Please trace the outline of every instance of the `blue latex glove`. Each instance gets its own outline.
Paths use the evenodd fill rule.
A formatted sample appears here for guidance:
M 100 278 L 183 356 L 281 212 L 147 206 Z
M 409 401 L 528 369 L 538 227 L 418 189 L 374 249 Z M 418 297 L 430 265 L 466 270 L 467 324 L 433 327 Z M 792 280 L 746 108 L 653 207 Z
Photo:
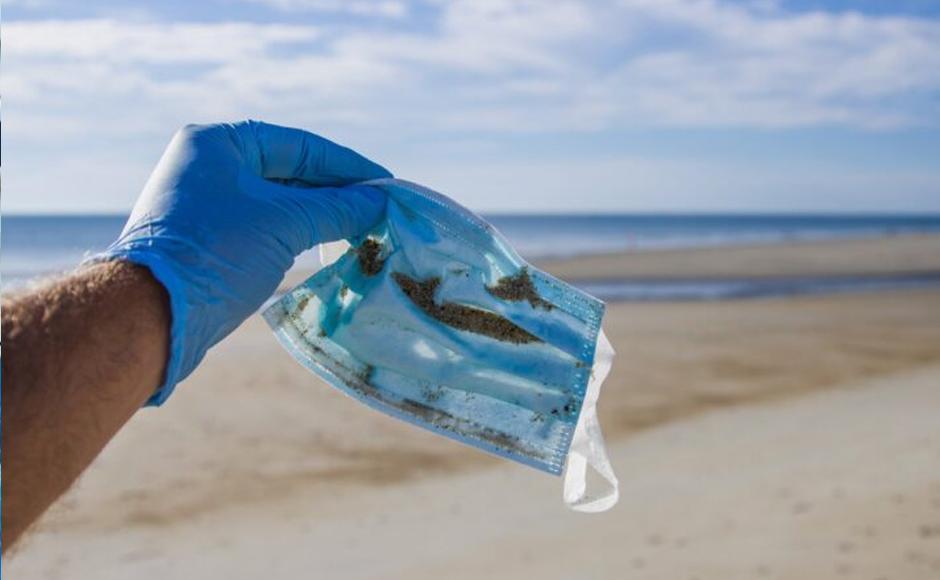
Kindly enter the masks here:
M 147 403 L 160 406 L 169 396 L 177 383 L 189 375 L 209 348 L 230 333 L 275 291 L 297 254 L 318 244 L 359 235 L 376 223 L 384 211 L 385 197 L 378 189 L 350 184 L 370 179 L 392 176 L 388 171 L 351 150 L 304 131 L 252 121 L 238 123 L 185 127 L 176 134 L 148 181 L 119 239 L 94 260 L 124 259 L 148 267 L 169 293 L 172 316 L 170 353 L 164 382 Z

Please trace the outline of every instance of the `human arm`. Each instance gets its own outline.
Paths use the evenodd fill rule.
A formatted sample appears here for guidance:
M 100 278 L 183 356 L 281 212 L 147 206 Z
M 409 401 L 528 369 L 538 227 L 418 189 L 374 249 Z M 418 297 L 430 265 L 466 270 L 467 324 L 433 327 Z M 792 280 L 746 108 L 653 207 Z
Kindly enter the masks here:
M 146 268 L 120 261 L 93 265 L 34 290 L 5 297 L 2 304 L 2 431 L 3 478 L 2 519 L 4 549 L 13 544 L 26 528 L 73 482 L 112 437 L 161 384 L 167 357 L 170 314 L 167 293 Z
M 274 292 L 296 255 L 316 244 L 358 235 L 373 225 L 384 211 L 385 198 L 378 189 L 354 184 L 365 180 L 391 176 L 389 172 L 351 150 L 304 131 L 250 121 L 233 124 L 187 126 L 176 134 L 145 186 L 119 239 L 80 272 L 53 285 L 71 299 L 56 307 L 57 318 L 46 312 L 50 295 L 37 293 L 10 300 L 3 313 L 3 342 L 8 354 L 3 360 L 3 455 L 5 471 L 3 512 L 6 546 L 74 480 L 142 401 L 159 406 L 198 364 L 208 349 L 230 333 Z M 97 386 L 107 379 L 97 370 L 88 378 L 75 377 L 86 400 L 59 397 L 59 386 L 51 375 L 17 369 L 72 373 L 61 361 L 77 355 L 90 370 L 103 367 L 110 348 L 130 340 L 127 326 L 109 326 L 106 334 L 97 317 L 102 313 L 116 319 L 131 318 L 136 309 L 121 309 L 121 299 L 111 294 L 120 280 L 83 278 L 98 272 L 124 272 L 116 263 L 136 264 L 129 271 L 147 273 L 138 291 L 154 283 L 165 295 L 164 351 L 156 383 L 136 361 L 137 352 L 119 352 L 117 370 L 135 384 L 123 392 L 118 385 Z M 58 455 L 63 441 L 90 438 L 68 462 Z M 30 405 L 59 407 L 40 411 L 51 418 L 41 428 L 30 428 Z M 53 348 L 43 333 L 67 331 L 72 338 Z M 84 406 L 114 396 L 113 390 L 122 393 L 113 406 L 101 406 L 94 412 Z M 38 472 L 42 486 L 19 477 Z M 104 332 L 96 346 L 81 337 Z M 22 451 L 35 448 L 50 449 L 49 453 L 33 455 Z M 45 475 L 47 471 L 61 468 L 63 473 Z

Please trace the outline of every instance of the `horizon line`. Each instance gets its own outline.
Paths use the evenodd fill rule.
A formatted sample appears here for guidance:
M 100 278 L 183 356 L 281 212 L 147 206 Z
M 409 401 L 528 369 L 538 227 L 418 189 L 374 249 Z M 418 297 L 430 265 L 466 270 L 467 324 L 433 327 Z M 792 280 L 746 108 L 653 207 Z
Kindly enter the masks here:
M 774 211 L 739 209 L 716 210 L 710 209 L 695 209 L 691 210 L 622 210 L 605 212 L 593 211 L 558 211 L 552 210 L 543 212 L 498 210 L 490 211 L 474 211 L 482 216 L 503 217 L 606 217 L 674 216 L 678 217 L 697 216 L 731 216 L 752 217 L 764 216 L 821 217 L 908 217 L 928 219 L 933 218 L 940 219 L 940 210 L 930 210 L 926 211 L 916 210 L 899 211 L 889 210 L 840 210 L 836 211 L 816 210 L 778 210 Z M 32 211 L 0 211 L 0 220 L 7 217 L 16 218 L 71 218 L 95 217 L 102 218 L 128 218 L 131 212 L 78 212 L 66 211 L 62 212 Z

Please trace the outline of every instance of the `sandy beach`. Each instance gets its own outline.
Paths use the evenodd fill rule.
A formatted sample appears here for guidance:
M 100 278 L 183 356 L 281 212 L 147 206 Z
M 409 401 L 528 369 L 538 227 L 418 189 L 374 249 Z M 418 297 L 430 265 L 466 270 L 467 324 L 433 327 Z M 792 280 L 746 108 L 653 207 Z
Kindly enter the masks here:
M 502 460 L 383 416 L 338 393 L 296 364 L 256 315 L 213 351 L 163 408 L 141 410 L 76 485 L 4 560 L 5 573 L 16 579 L 462 578 L 839 579 L 936 579 L 940 568 L 940 289 L 738 301 L 610 304 L 604 325 L 619 356 L 600 400 L 601 421 L 621 484 L 621 502 L 607 514 L 587 515 L 570 512 L 561 503 L 561 480 Z M 940 271 L 940 236 L 898 237 L 882 239 L 597 256 L 539 264 L 560 277 L 580 278 L 887 274 Z

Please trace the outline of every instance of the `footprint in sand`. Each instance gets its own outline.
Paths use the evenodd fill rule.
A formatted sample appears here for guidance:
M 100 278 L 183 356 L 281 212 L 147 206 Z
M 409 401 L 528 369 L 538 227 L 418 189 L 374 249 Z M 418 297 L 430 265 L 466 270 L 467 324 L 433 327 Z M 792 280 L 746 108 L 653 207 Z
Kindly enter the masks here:
M 792 504 L 791 512 L 795 515 L 800 515 L 808 512 L 812 507 L 812 503 L 805 501 L 800 501 Z
M 919 527 L 919 534 L 921 538 L 940 538 L 940 523 L 930 525 L 932 524 L 924 524 Z
M 838 544 L 838 552 L 845 554 L 850 553 L 854 551 L 856 546 L 853 542 L 849 541 L 843 541 Z

